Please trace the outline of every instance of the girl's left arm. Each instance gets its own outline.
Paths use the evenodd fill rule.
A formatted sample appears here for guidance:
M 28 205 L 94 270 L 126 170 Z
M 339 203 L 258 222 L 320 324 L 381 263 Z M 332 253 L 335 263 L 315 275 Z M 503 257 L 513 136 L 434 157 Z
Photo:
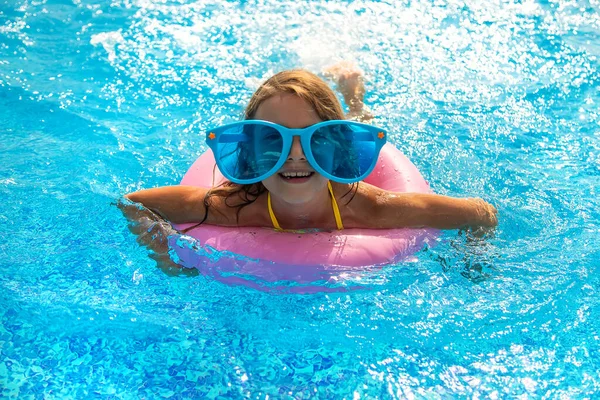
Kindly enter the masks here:
M 378 193 L 371 216 L 363 222 L 373 228 L 385 229 L 396 228 L 408 228 L 427 227 L 439 229 L 480 228 L 493 228 L 498 224 L 496 207 L 479 198 L 456 198 L 433 194 L 411 193 Z

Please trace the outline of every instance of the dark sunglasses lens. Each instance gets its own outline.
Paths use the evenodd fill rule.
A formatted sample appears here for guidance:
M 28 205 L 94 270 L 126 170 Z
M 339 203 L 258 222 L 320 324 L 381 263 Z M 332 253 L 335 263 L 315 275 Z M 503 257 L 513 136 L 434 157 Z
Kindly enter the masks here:
M 268 173 L 277 163 L 280 159 L 283 147 L 283 138 L 277 130 L 268 126 L 257 124 L 245 124 L 231 127 L 220 133 L 217 138 L 216 153 L 215 157 L 219 160 L 224 175 L 228 175 L 240 180 L 254 180 Z
M 316 130 L 311 138 L 311 150 L 318 165 L 325 171 L 334 177 L 342 179 L 357 180 L 363 179 L 365 175 L 374 164 L 378 155 L 376 139 L 374 134 L 360 125 L 345 124 L 323 126 Z

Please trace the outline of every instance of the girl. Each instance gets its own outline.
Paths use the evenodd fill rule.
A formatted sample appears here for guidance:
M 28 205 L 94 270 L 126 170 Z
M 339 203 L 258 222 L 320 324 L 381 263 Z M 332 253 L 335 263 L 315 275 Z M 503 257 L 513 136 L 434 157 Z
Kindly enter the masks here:
M 264 82 L 252 96 L 246 109 L 244 121 L 215 129 L 206 136 L 221 171 L 230 181 L 218 187 L 204 188 L 176 185 L 138 191 L 124 196 L 132 202 L 142 204 L 146 209 L 122 201 L 120 208 L 132 220 L 161 221 L 160 217 L 171 222 L 240 226 L 268 227 L 283 230 L 365 228 L 381 229 L 411 227 L 428 227 L 442 229 L 473 228 L 492 228 L 497 225 L 496 208 L 480 199 L 472 198 L 461 199 L 433 194 L 400 193 L 389 192 L 361 181 L 370 171 L 386 135 L 383 129 L 346 120 L 336 95 L 322 79 L 306 70 L 291 70 L 278 73 Z M 363 108 L 364 87 L 360 71 L 342 63 L 325 71 L 337 80 L 339 88 L 350 111 L 348 116 L 361 121 L 368 121 L 372 118 Z M 149 232 L 146 237 L 140 237 L 140 242 L 150 242 L 149 238 L 164 237 L 174 231 L 163 221 L 148 229 L 146 224 L 139 224 L 132 229 L 136 234 Z M 150 245 L 159 254 L 167 254 L 166 244 L 161 240 Z

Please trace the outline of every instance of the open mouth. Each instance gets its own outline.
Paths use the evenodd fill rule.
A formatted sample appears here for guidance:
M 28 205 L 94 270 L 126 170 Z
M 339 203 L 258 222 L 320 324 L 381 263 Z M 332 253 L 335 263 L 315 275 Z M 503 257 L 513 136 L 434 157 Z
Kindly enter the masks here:
M 295 182 L 308 180 L 310 177 L 314 175 L 314 172 L 311 172 L 305 171 L 303 172 L 287 172 L 279 173 L 278 175 L 284 179 L 288 181 L 297 181 Z

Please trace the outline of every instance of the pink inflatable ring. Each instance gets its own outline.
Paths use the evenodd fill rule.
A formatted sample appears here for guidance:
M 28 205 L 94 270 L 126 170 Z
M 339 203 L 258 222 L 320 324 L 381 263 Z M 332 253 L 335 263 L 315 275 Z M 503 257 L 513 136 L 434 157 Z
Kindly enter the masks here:
M 220 280 L 234 283 L 243 281 L 251 286 L 262 286 L 261 280 L 268 282 L 285 280 L 301 283 L 317 280 L 328 280 L 336 273 L 370 267 L 405 260 L 423 247 L 424 243 L 435 240 L 438 231 L 430 229 L 393 229 L 385 230 L 363 229 L 345 229 L 341 231 L 301 233 L 278 232 L 270 228 L 244 227 L 236 228 L 207 225 L 201 225 L 183 235 L 171 237 L 171 257 L 186 268 L 197 268 L 202 272 L 218 272 Z M 382 148 L 376 167 L 364 181 L 390 191 L 431 193 L 429 186 L 417 169 L 401 152 L 388 143 Z M 215 162 L 212 152 L 204 152 L 183 177 L 181 184 L 202 187 L 212 187 Z M 215 185 L 219 184 L 226 179 L 215 169 Z M 179 231 L 194 224 L 174 225 Z

